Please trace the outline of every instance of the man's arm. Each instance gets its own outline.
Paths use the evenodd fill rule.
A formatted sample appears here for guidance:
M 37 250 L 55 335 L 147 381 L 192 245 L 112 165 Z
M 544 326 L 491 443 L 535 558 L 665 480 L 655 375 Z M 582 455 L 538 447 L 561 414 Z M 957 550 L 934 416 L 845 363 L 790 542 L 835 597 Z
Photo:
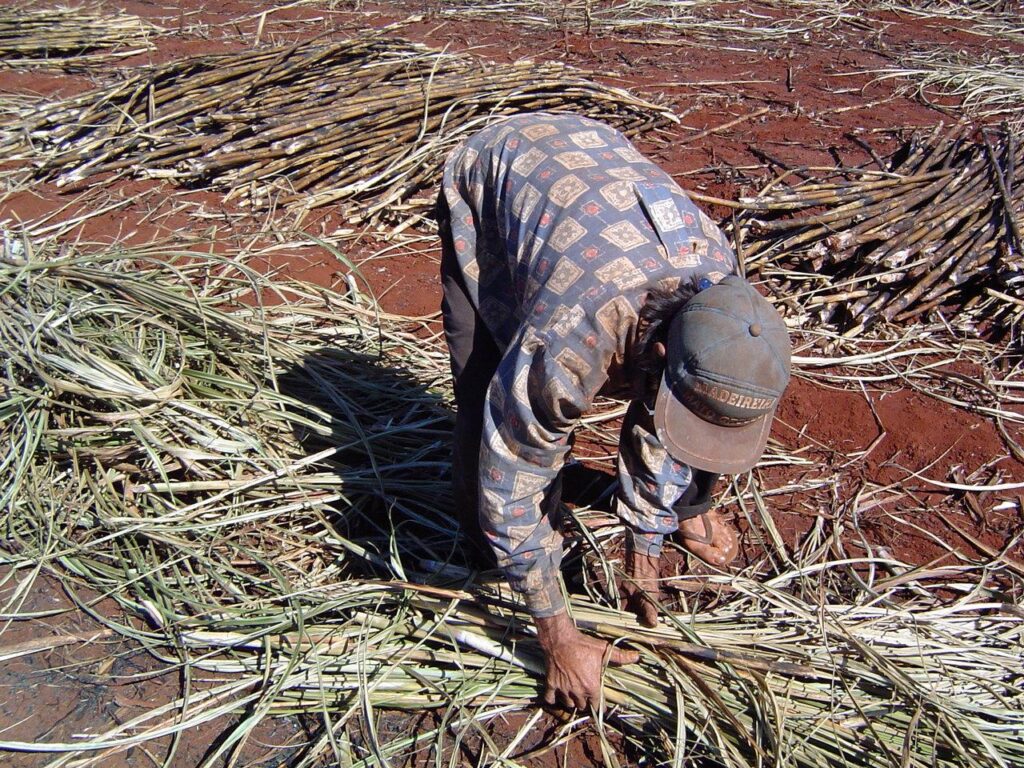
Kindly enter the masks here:
M 641 399 L 631 404 L 624 419 L 620 441 L 618 466 L 619 490 L 617 509 L 628 528 L 627 555 L 627 606 L 644 626 L 656 626 L 658 609 L 652 599 L 657 599 L 661 547 L 664 537 L 678 529 L 683 533 L 684 545 L 697 556 L 714 565 L 723 566 L 735 557 L 738 548 L 735 534 L 725 527 L 719 516 L 713 511 L 680 520 L 679 502 L 687 503 L 685 496 L 694 492 L 694 474 L 690 468 L 672 459 L 657 437 L 650 410 Z M 655 352 L 662 358 L 665 354 L 664 344 L 655 344 Z
M 689 467 L 673 460 L 657 438 L 649 409 L 641 398 L 631 403 L 624 418 L 619 443 L 618 470 L 619 481 L 616 511 L 627 527 L 626 558 L 627 582 L 622 586 L 627 598 L 626 608 L 636 614 L 643 626 L 655 626 L 657 622 L 657 606 L 660 559 L 663 540 L 678 528 L 678 520 L 673 507 L 692 482 L 692 473 Z
M 568 450 L 571 431 L 607 377 L 604 360 L 583 361 L 578 353 L 559 355 L 528 329 L 510 347 L 490 385 L 484 415 L 483 438 L 481 448 L 481 523 L 513 588 L 522 593 L 537 626 L 539 640 L 547 661 L 546 702 L 581 708 L 599 699 L 601 674 L 606 655 L 614 663 L 632 663 L 638 659 L 637 654 L 609 648 L 609 643 L 579 633 L 566 611 L 558 578 L 561 555 L 561 535 L 555 530 L 558 500 L 555 482 Z M 582 349 L 582 343 L 566 347 Z

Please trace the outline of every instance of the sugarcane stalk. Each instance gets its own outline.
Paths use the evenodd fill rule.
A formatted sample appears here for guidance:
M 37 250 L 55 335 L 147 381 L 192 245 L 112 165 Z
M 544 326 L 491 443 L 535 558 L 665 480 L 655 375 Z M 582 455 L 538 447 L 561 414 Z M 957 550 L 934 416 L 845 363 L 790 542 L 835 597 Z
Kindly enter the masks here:
M 991 262 L 996 254 L 994 246 L 990 242 L 973 244 L 974 250 L 966 252 L 960 259 L 960 264 L 967 263 L 973 270 L 971 274 L 964 274 L 963 270 L 955 267 L 947 279 L 950 285 L 938 285 L 920 299 L 915 307 L 891 318 L 898 323 L 906 323 L 914 321 L 923 315 L 944 304 L 948 303 L 950 299 L 949 290 L 977 277 L 977 272 Z M 971 296 L 963 304 L 964 311 L 969 311 L 973 300 L 980 298 L 980 296 Z
M 913 269 L 907 274 L 904 287 L 896 297 L 889 301 L 882 314 L 885 319 L 891 320 L 918 299 L 921 295 L 944 277 L 947 273 L 951 273 L 960 258 L 960 247 L 965 242 L 974 242 L 980 234 L 984 234 L 984 227 L 980 231 L 977 226 L 981 221 L 983 216 L 982 212 L 977 212 L 974 220 L 970 220 L 953 239 L 934 251 L 934 256 L 923 265 Z
M 1012 235 L 1012 243 L 1015 247 L 1018 255 L 1024 254 L 1024 239 L 1021 234 L 1021 230 L 1015 215 L 1015 209 L 1012 198 L 1003 169 L 998 161 L 987 132 L 983 130 L 982 135 L 991 173 L 999 192 L 1002 205 L 1002 212 L 1008 228 L 1008 232 Z
M 866 193 L 916 185 L 950 175 L 952 172 L 949 168 L 910 175 L 886 178 L 869 181 L 846 182 L 826 184 L 802 184 L 795 193 L 773 195 L 770 200 L 740 197 L 739 201 L 746 210 L 756 211 L 775 212 L 789 209 L 793 210 L 830 204 L 834 205 L 862 200 Z
M 942 192 L 929 204 L 927 218 L 922 221 L 918 218 L 913 219 L 915 227 L 908 229 L 903 236 L 891 239 L 872 257 L 884 264 L 893 252 L 901 250 L 912 252 L 918 250 L 928 243 L 944 237 L 950 232 L 958 228 L 964 220 L 972 218 L 975 212 L 986 207 L 988 203 L 981 193 L 986 181 L 977 173 L 964 184 L 958 184 L 956 179 L 950 184 L 949 193 Z

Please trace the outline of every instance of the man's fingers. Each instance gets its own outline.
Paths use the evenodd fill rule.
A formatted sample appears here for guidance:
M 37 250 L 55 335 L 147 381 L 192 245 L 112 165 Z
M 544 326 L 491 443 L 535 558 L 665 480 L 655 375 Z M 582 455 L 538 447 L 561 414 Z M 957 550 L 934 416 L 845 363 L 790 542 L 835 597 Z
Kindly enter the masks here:
M 635 651 L 616 648 L 612 648 L 609 658 L 609 663 L 618 666 L 637 663 L 640 657 L 639 653 Z
M 658 609 L 657 605 L 653 603 L 649 595 L 638 592 L 630 602 L 628 609 L 636 615 L 637 619 L 642 626 L 649 627 L 657 626 Z
M 618 606 L 620 610 L 624 611 L 629 610 L 633 599 L 633 593 L 629 585 L 625 583 L 620 583 Z

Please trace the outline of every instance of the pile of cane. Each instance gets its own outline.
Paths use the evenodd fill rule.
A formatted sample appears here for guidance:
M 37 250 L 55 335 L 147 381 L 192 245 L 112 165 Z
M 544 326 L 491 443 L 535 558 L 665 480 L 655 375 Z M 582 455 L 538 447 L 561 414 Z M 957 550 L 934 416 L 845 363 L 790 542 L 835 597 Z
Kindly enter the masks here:
M 328 44 L 307 43 L 252 52 L 204 56 L 149 69 L 109 87 L 24 113 L 0 135 L 0 152 L 32 162 L 34 177 L 69 186 L 100 174 L 168 178 L 184 185 L 211 186 L 258 207 L 273 205 L 313 207 L 336 202 L 355 219 L 401 219 L 410 215 L 406 202 L 419 190 L 434 185 L 443 155 L 460 136 L 499 115 L 535 110 L 571 110 L 607 121 L 630 133 L 670 121 L 672 114 L 623 90 L 597 85 L 561 64 L 522 62 L 495 66 L 467 56 L 452 55 L 390 37 L 385 31 Z
M 809 180 L 789 188 L 778 183 L 795 177 L 787 172 L 759 197 L 740 199 L 744 210 L 737 218 L 737 230 L 749 269 L 762 275 L 775 297 L 801 328 L 824 324 L 853 337 L 879 321 L 905 323 L 923 319 L 940 309 L 950 307 L 959 327 L 976 328 L 984 322 L 991 329 L 1006 331 L 1018 322 L 1024 303 L 1022 288 L 1024 200 L 1024 153 L 1012 131 L 983 130 L 976 136 L 959 127 L 944 133 L 940 126 L 928 135 L 914 135 L 877 171 L 842 171 L 839 180 Z

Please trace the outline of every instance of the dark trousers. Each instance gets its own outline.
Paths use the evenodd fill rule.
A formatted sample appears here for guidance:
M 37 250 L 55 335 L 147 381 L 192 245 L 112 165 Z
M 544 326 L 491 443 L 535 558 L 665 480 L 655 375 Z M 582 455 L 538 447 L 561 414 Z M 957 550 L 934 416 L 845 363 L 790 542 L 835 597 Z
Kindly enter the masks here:
M 488 387 L 502 357 L 499 349 L 472 303 L 456 257 L 449 224 L 450 215 L 442 194 L 438 201 L 437 214 L 442 246 L 441 268 L 443 325 L 449 350 L 456 408 L 452 464 L 453 490 L 456 516 L 465 540 L 475 551 L 467 552 L 468 559 L 489 565 L 494 563 L 493 551 L 482 533 L 479 518 L 480 469 L 479 461 L 485 400 Z

